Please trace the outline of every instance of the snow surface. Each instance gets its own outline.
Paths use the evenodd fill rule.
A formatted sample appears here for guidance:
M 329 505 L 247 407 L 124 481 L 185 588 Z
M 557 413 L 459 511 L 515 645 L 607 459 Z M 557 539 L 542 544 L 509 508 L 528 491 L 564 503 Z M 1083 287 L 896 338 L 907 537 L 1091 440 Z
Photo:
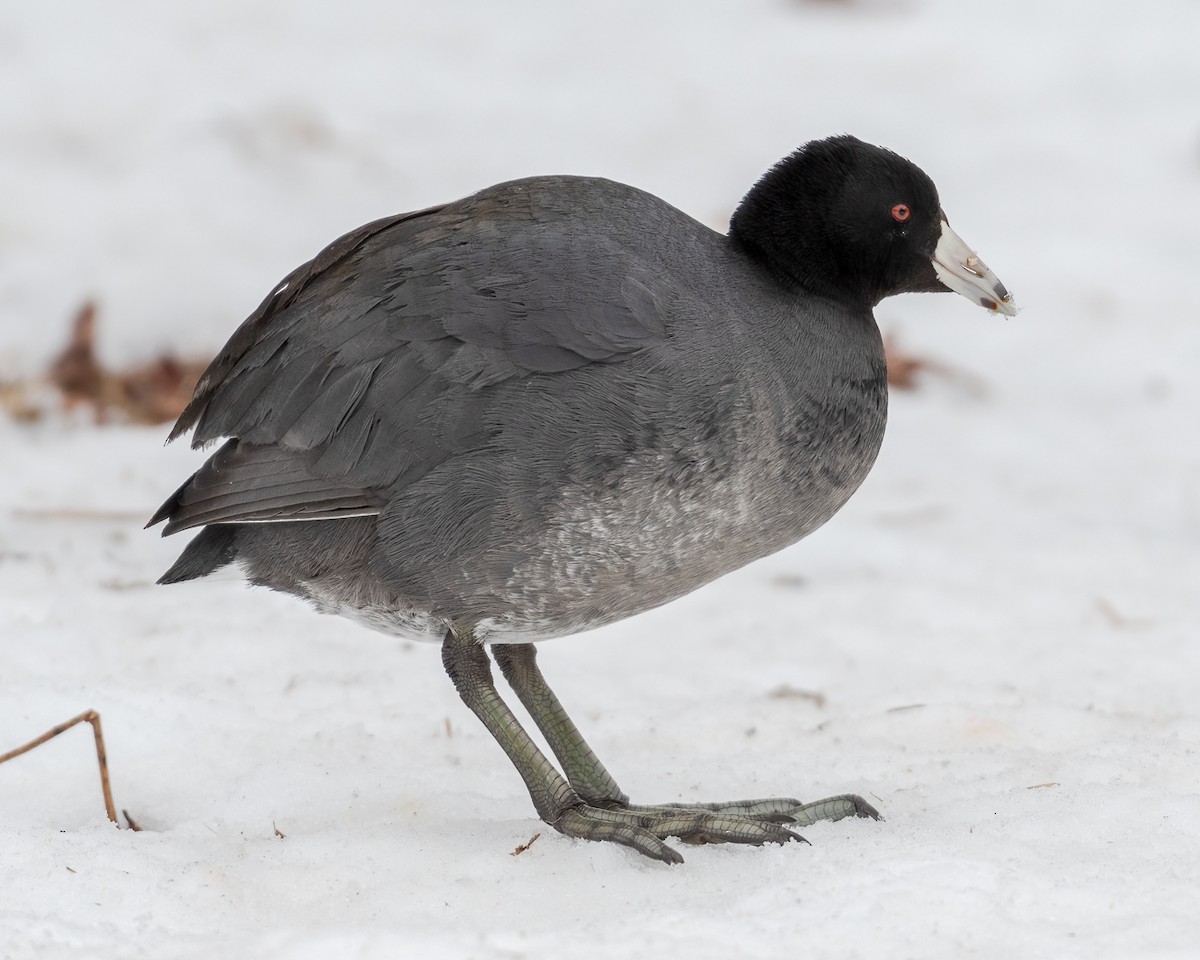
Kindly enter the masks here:
M 974 4 L 955 0 L 531 3 L 109 2 L 7 4 L 0 16 L 0 377 L 35 372 L 64 338 L 68 316 L 86 295 L 98 298 L 105 359 L 128 363 L 167 348 L 211 353 L 283 274 L 360 222 L 533 172 L 595 173 L 639 184 L 716 226 L 765 167 L 806 139 L 846 130 L 909 155 L 935 177 L 955 226 L 1015 293 L 1025 312 L 1006 322 L 951 296 L 890 299 L 877 313 L 909 350 L 953 369 L 893 398 L 891 427 L 878 468 L 843 514 L 807 541 L 661 610 L 595 633 L 543 645 L 543 668 L 628 793 L 643 801 L 862 791 L 888 818 L 809 827 L 810 847 L 685 847 L 686 865 L 668 868 L 613 846 L 566 840 L 536 821 L 519 779 L 443 677 L 435 648 L 397 642 L 225 579 L 166 589 L 151 585 L 184 543 L 140 532 L 141 522 L 200 460 L 182 444 L 163 449 L 164 429 L 92 428 L 79 416 L 0 428 L 0 752 L 91 706 L 103 714 L 117 799 L 146 829 L 116 831 L 103 817 L 85 727 L 0 768 L 0 957 L 296 958 L 489 957 L 1200 957 L 1200 443 L 1196 270 L 1200 260 L 1200 7 L 1191 2 Z M 821 692 L 827 701 L 770 695 L 782 686 Z

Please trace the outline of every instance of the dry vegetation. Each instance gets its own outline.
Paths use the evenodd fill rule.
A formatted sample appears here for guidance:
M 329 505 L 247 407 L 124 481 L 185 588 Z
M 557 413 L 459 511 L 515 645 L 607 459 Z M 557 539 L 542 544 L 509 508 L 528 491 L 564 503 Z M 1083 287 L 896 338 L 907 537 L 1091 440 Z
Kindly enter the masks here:
M 97 425 L 112 421 L 141 424 L 158 424 L 175 420 L 190 398 L 196 382 L 207 364 L 206 360 L 184 359 L 165 354 L 143 363 L 119 369 L 107 369 L 98 359 L 95 348 L 97 312 L 94 302 L 83 303 L 75 315 L 67 342 L 42 376 L 0 384 L 0 407 L 15 419 L 26 422 L 39 421 L 56 407 L 68 410 L 84 407 L 90 410 Z
M 182 359 L 166 353 L 143 363 L 119 369 L 105 368 L 96 355 L 97 307 L 89 300 L 76 312 L 66 344 L 41 377 L 0 383 L 0 411 L 21 422 L 36 422 L 57 409 L 71 410 L 83 407 L 91 411 L 95 423 L 119 422 L 151 425 L 175 421 L 189 400 L 196 383 L 208 360 Z M 947 372 L 938 364 L 904 352 L 890 336 L 885 340 L 889 384 L 896 389 L 916 389 L 919 375 L 925 372 Z

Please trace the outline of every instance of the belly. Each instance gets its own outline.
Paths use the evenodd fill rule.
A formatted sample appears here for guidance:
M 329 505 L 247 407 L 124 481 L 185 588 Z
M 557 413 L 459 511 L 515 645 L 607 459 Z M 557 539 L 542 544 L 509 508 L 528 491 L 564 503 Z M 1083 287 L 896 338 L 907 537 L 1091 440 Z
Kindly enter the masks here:
M 606 625 L 672 601 L 723 575 L 798 541 L 834 515 L 865 477 L 870 464 L 857 463 L 853 469 L 835 469 L 823 461 L 820 469 L 805 469 L 779 459 L 751 459 L 723 465 L 713 460 L 699 461 L 686 471 L 657 457 L 633 464 L 614 488 L 601 491 L 570 488 L 562 492 L 536 541 L 514 552 L 523 558 L 507 577 L 497 578 L 498 565 L 486 560 L 461 567 L 461 580 L 444 600 L 415 599 L 425 592 L 418 590 L 381 593 L 370 577 L 315 579 L 298 583 L 292 590 L 309 600 L 318 611 L 340 615 L 376 630 L 418 641 L 441 642 L 449 628 L 468 631 L 484 642 L 536 642 Z
M 472 633 L 483 642 L 532 642 L 599 627 L 662 605 L 746 564 L 795 543 L 830 519 L 865 479 L 878 453 L 886 416 L 886 393 L 855 388 L 844 407 L 790 405 L 785 416 L 768 416 L 761 407 L 738 423 L 736 432 L 708 442 L 631 455 L 604 478 L 569 479 L 544 499 L 537 517 L 518 520 L 493 515 L 497 528 L 520 532 L 516 537 L 495 536 L 481 552 L 459 556 L 426 543 L 390 543 L 393 561 L 380 561 L 374 544 L 365 551 L 372 555 L 350 576 L 344 564 L 329 565 L 330 574 L 275 588 L 303 595 L 321 611 L 342 615 L 381 631 L 423 641 L 441 641 L 448 628 Z M 398 569 L 393 558 L 399 553 L 409 559 Z M 374 520 L 360 518 L 370 528 L 375 538 Z M 322 522 L 296 525 L 313 529 Z
M 747 564 L 793 544 L 824 524 L 841 508 L 866 477 L 878 451 L 882 423 L 861 446 L 803 458 L 763 455 L 720 463 L 714 458 L 703 460 L 686 472 L 657 458 L 635 465 L 614 489 L 602 492 L 566 489 L 546 527 L 546 534 L 502 586 L 507 610 L 479 619 L 479 634 L 501 642 L 545 639 L 606 625 L 667 603 Z

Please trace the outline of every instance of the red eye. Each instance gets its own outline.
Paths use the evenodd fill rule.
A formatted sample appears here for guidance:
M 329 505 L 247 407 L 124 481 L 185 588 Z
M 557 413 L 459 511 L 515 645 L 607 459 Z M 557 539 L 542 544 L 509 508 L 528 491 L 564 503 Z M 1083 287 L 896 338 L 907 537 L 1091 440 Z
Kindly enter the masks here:
M 898 222 L 904 222 L 909 220 L 911 216 L 911 208 L 906 204 L 901 203 L 893 206 L 891 210 L 891 214 L 894 220 Z

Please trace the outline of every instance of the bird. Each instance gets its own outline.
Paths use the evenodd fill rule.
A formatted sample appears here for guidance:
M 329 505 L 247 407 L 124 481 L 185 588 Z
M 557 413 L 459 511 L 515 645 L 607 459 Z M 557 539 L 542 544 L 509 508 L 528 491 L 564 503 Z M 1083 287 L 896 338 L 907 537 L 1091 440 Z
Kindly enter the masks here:
M 847 134 L 808 142 L 771 167 L 737 204 L 726 233 L 715 231 L 650 193 L 602 177 L 538 176 L 501 183 L 454 202 L 376 220 L 340 237 L 277 284 L 211 361 L 168 439 L 191 432 L 194 448 L 223 443 L 150 519 L 165 535 L 201 528 L 158 583 L 188 582 L 235 563 L 251 583 L 301 597 L 319 612 L 340 614 L 387 634 L 439 643 L 445 672 L 522 777 L 538 817 L 567 837 L 616 843 L 668 864 L 683 860 L 668 840 L 757 844 L 803 840 L 796 830 L 819 820 L 880 815 L 853 793 L 805 803 L 788 797 L 709 803 L 633 804 L 592 750 L 542 675 L 535 643 L 606 625 L 657 607 L 801 539 L 831 518 L 866 478 L 884 437 L 887 401 L 885 353 L 873 311 L 881 299 L 906 292 L 956 292 L 994 313 L 1016 315 L 1012 295 L 949 224 L 930 176 L 899 154 Z M 548 759 L 495 688 L 492 659 L 558 762 Z

